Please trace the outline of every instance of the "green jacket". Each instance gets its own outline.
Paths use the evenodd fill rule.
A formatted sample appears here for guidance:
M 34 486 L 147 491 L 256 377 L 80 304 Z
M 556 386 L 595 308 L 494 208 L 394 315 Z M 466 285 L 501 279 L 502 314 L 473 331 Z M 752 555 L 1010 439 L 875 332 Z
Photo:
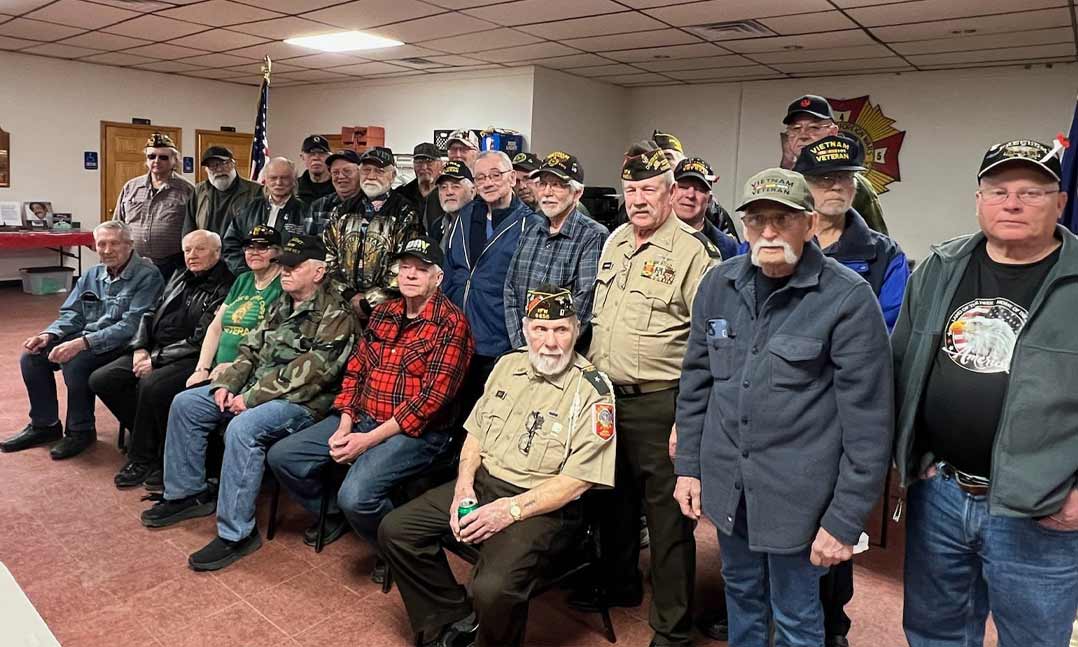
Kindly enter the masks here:
M 877 194 L 869 181 L 862 174 L 855 174 L 855 180 L 856 190 L 853 203 L 853 207 L 862 217 L 870 228 L 875 231 L 887 235 L 888 231 L 883 215 L 882 208 Z
M 1056 513 L 1075 484 L 1078 467 L 1078 340 L 1074 325 L 1078 315 L 1078 238 L 1057 224 L 1056 235 L 1063 242 L 1059 257 L 1030 305 L 1027 322 L 1018 335 L 1010 369 L 1010 378 L 994 443 L 991 472 L 990 506 L 993 514 L 1016 517 L 1040 517 Z M 939 244 L 914 272 L 892 337 L 897 413 L 895 457 L 903 488 L 915 481 L 923 470 L 935 460 L 931 453 L 920 453 L 916 442 L 918 413 L 927 379 L 940 344 L 950 305 L 974 249 L 985 237 L 980 232 Z
M 312 298 L 296 306 L 290 296 L 285 294 L 271 307 L 264 321 L 240 343 L 236 360 L 211 386 L 211 391 L 221 387 L 242 396 L 247 408 L 280 398 L 309 408 L 316 418 L 321 418 L 332 405 L 341 373 L 344 368 L 358 328 L 352 309 L 327 282 L 320 286 Z
M 262 196 L 262 185 L 238 176 L 226 191 L 218 191 L 208 179 L 196 185 L 193 195 L 187 203 L 182 235 L 185 236 L 193 230 L 204 229 L 213 231 L 223 238 L 234 218 L 242 214 L 248 203 Z

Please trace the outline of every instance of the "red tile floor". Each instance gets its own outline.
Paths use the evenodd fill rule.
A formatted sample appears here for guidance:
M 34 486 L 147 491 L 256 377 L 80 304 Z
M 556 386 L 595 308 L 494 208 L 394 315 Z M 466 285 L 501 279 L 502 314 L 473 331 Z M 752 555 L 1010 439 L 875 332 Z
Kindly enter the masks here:
M 282 504 L 282 527 L 276 539 L 232 567 L 213 574 L 196 574 L 186 567 L 186 555 L 207 543 L 215 533 L 212 517 L 157 531 L 142 528 L 137 515 L 149 505 L 141 500 L 142 490 L 117 491 L 111 479 L 123 462 L 116 446 L 117 422 L 98 404 L 98 444 L 81 456 L 62 462 L 52 462 L 44 448 L 0 456 L 0 556 L 64 647 L 245 647 L 355 645 L 386 647 L 409 645 L 411 636 L 398 592 L 385 595 L 367 578 L 374 559 L 370 548 L 350 536 L 316 554 L 302 543 L 301 534 L 309 519 L 291 502 Z M 848 610 L 854 622 L 851 643 L 857 647 L 901 646 L 901 527 L 893 526 L 888 550 L 874 549 L 857 558 L 856 595 Z M 0 289 L 0 310 L 8 313 L 0 337 L 0 438 L 25 425 L 27 402 L 17 366 L 21 342 L 53 319 L 62 296 L 32 297 L 7 287 Z M 597 616 L 573 612 L 564 605 L 564 591 L 552 591 L 532 602 L 527 645 L 605 645 Z M 698 599 L 703 605 L 720 595 L 719 557 L 714 528 L 705 522 L 698 530 Z M 613 612 L 619 645 L 644 647 L 651 638 L 645 606 Z M 260 528 L 265 528 L 266 500 L 259 505 Z M 699 639 L 698 645 L 721 644 Z

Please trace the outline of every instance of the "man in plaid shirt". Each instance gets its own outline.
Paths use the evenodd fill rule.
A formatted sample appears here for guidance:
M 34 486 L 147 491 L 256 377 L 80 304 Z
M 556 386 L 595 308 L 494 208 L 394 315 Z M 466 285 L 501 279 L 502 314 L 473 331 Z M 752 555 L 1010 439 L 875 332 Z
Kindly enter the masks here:
M 399 255 L 399 289 L 403 296 L 375 306 L 367 327 L 350 357 L 332 416 L 275 444 L 268 455 L 269 464 L 281 484 L 312 514 L 318 516 L 322 494 L 321 471 L 332 462 L 351 465 L 337 496 L 337 505 L 326 521 L 324 544 L 338 539 L 350 524 L 363 538 L 376 543 L 378 524 L 393 508 L 388 492 L 398 483 L 426 469 L 452 445 L 454 417 L 451 403 L 462 381 L 475 349 L 464 313 L 441 292 L 443 254 L 438 243 L 426 236 L 408 240 Z M 304 533 L 305 544 L 315 545 L 317 538 L 317 522 Z

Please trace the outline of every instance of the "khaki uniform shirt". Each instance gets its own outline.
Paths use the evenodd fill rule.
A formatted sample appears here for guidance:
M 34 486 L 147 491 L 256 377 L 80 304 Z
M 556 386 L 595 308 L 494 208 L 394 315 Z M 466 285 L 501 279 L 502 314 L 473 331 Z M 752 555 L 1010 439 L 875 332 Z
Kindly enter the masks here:
M 483 394 L 465 424 L 465 429 L 479 440 L 482 464 L 492 476 L 522 488 L 531 489 L 560 474 L 601 486 L 613 487 L 616 445 L 613 395 L 608 380 L 582 357 L 575 354 L 570 366 L 562 374 L 552 377 L 539 375 L 533 370 L 526 351 L 515 351 L 502 357 L 489 377 Z
M 692 305 L 699 283 L 706 271 L 719 261 L 718 254 L 706 238 L 671 214 L 648 241 L 638 248 L 631 224 L 623 225 L 612 234 L 601 255 L 597 277 L 592 324 L 593 335 L 589 352 L 589 360 L 616 384 L 638 384 L 669 380 L 672 388 L 680 377 L 682 360 L 689 336 Z

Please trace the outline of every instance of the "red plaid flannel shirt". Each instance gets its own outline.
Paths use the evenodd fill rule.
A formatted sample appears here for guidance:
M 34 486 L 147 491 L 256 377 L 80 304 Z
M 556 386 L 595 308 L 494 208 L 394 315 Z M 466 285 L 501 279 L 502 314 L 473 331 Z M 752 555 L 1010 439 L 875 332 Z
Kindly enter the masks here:
M 439 290 L 415 319 L 402 329 L 406 302 L 400 297 L 374 307 L 367 327 L 350 357 L 344 374 L 341 391 L 334 403 L 334 409 L 355 419 L 360 410 L 379 423 L 395 417 L 405 435 L 419 437 L 429 422 L 456 393 L 466 372 L 474 351 L 474 344 L 464 313 Z

